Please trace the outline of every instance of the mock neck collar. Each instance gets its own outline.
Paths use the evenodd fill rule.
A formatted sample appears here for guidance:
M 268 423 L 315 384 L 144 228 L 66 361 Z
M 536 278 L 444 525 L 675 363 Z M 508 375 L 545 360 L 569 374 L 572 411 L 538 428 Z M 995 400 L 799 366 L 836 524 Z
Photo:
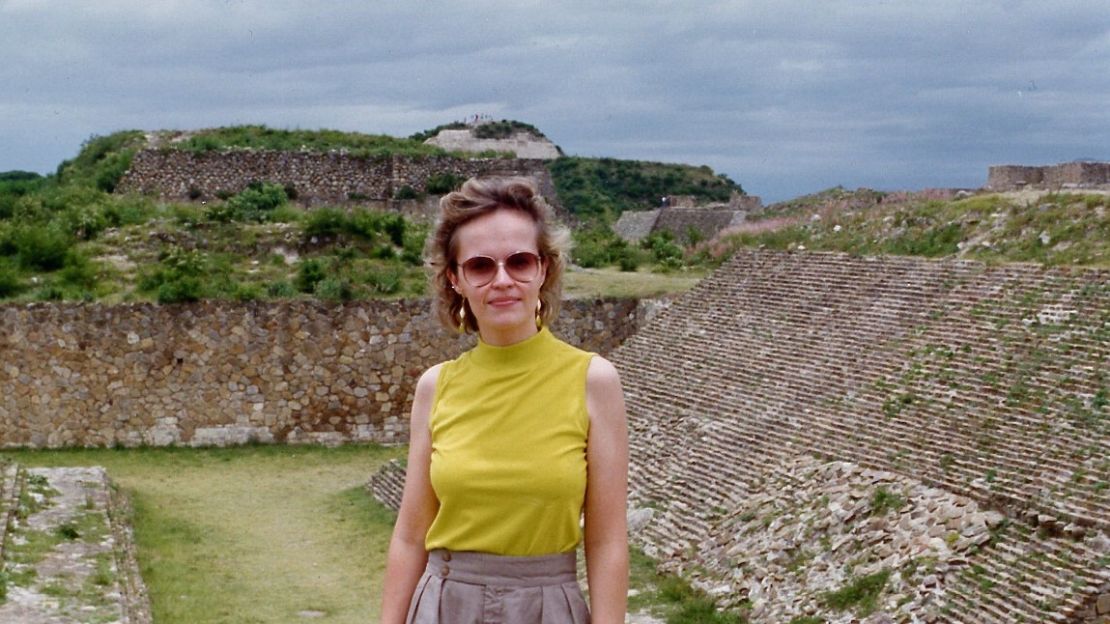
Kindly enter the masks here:
M 506 346 L 495 346 L 482 341 L 479 335 L 478 343 L 472 353 L 473 360 L 477 365 L 493 367 L 513 367 L 534 362 L 537 356 L 543 352 L 545 348 L 557 341 L 553 334 L 545 327 L 525 340 Z

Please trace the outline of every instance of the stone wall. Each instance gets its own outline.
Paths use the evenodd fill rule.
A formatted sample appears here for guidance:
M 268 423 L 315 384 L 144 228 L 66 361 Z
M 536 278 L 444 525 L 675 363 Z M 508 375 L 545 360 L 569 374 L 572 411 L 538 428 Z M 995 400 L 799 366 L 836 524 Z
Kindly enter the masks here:
M 427 366 L 455 356 L 474 342 L 472 337 L 460 337 L 440 327 L 425 300 L 325 304 L 312 302 L 205 302 L 177 305 L 30 304 L 0 307 L 0 448 L 133 445 L 214 445 L 255 441 L 335 443 L 349 441 L 403 442 L 407 437 L 407 416 L 416 379 Z M 606 354 L 636 330 L 645 310 L 634 300 L 567 301 L 553 331 L 575 345 Z
M 1007 165 L 993 166 L 989 168 L 987 188 L 994 191 L 1010 191 L 1025 188 L 1040 188 L 1054 190 L 1065 188 L 1092 188 L 1110 185 L 1110 163 L 1102 162 L 1072 162 L 1048 166 L 1027 166 Z
M 447 156 L 421 157 L 396 156 L 370 157 L 337 152 L 238 150 L 203 152 L 199 153 L 174 149 L 148 149 L 138 152 L 117 187 L 120 192 L 136 192 L 152 194 L 173 201 L 210 200 L 221 194 L 239 192 L 253 181 L 275 182 L 294 189 L 298 201 L 308 205 L 349 203 L 391 199 L 405 186 L 422 193 L 430 176 L 437 174 L 450 174 L 465 178 L 480 175 L 523 175 L 534 179 L 546 197 L 555 202 L 554 186 L 543 160 L 509 159 L 461 159 Z
M 720 231 L 728 227 L 738 225 L 745 220 L 745 213 L 741 211 L 724 209 L 688 208 L 665 208 L 660 211 L 652 232 L 668 232 L 677 240 L 686 243 L 691 242 L 693 232 L 702 240 L 710 239 Z
M 637 242 L 653 233 L 666 232 L 672 235 L 677 241 L 690 242 L 690 232 L 696 232 L 701 239 L 709 239 L 725 228 L 745 222 L 747 212 L 725 208 L 668 206 L 660 209 L 645 211 L 624 211 L 613 227 L 615 233 L 623 239 L 630 242 Z
M 887 570 L 894 573 L 879 609 L 896 620 L 989 622 L 1106 621 L 1110 590 L 1110 465 L 1106 451 L 1110 445 L 1110 272 L 903 258 L 855 258 L 841 254 L 742 251 L 611 354 L 624 379 L 630 419 L 632 504 L 655 515 L 640 536 L 643 546 L 725 601 L 752 600 L 752 622 L 778 622 L 822 610 L 821 593 L 840 589 L 851 578 Z M 875 500 L 900 501 L 895 510 L 875 512 Z

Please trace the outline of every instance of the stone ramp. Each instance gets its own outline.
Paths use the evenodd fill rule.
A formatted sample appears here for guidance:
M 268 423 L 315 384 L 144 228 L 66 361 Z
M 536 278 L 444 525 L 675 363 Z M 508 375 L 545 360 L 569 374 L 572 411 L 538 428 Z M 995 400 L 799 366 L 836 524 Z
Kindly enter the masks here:
M 127 501 L 111 484 L 103 468 L 95 467 L 22 469 L 11 464 L 4 469 L 2 498 L 5 502 L 4 513 L 8 518 L 3 537 L 4 548 L 0 566 L 4 573 L 5 585 L 4 600 L 0 601 L 0 622 L 18 622 L 22 624 L 146 624 L 151 622 L 149 602 L 135 560 Z

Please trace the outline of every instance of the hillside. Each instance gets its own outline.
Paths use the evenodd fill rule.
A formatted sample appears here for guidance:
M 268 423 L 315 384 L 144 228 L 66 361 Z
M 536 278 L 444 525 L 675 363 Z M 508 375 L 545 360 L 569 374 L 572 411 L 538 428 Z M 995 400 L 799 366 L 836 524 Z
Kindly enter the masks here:
M 765 215 L 722 233 L 712 241 L 702 244 L 697 252 L 722 260 L 741 248 L 796 250 L 841 251 L 857 255 L 892 255 L 965 258 L 991 262 L 1033 262 L 1048 265 L 1110 266 L 1110 194 L 1095 191 L 1062 193 L 955 193 L 951 192 L 885 193 L 864 189 L 852 192 L 837 188 L 769 207 Z
M 15 171 L 0 174 L 0 301 L 75 300 L 114 302 L 154 300 L 165 302 L 213 299 L 319 298 L 340 300 L 424 295 L 424 281 L 421 252 L 428 225 L 393 212 L 378 212 L 354 199 L 341 206 L 304 207 L 296 202 L 296 189 L 261 180 L 239 191 L 193 201 L 160 200 L 152 196 L 119 193 L 117 187 L 139 149 L 176 150 L 197 154 L 246 149 L 297 152 L 341 151 L 371 158 L 390 155 L 441 158 L 471 158 L 475 155 L 454 155 L 416 140 L 332 131 L 275 130 L 258 125 L 182 132 L 123 131 L 88 139 L 75 158 L 64 161 L 50 177 Z M 651 192 L 677 192 L 697 183 L 684 179 L 683 170 L 705 177 L 704 169 L 628 161 L 613 161 L 629 172 L 668 169 L 664 181 L 654 183 Z M 454 175 L 432 176 L 427 192 L 445 192 L 462 181 Z M 579 166 L 561 169 L 563 185 L 576 186 Z M 611 184 L 604 192 L 631 197 L 630 185 Z M 673 287 L 645 280 L 640 292 L 651 293 Z M 491 131 L 521 130 L 512 124 L 490 124 Z M 420 191 L 390 198 L 423 201 Z M 597 273 L 587 279 L 591 293 L 596 289 Z M 580 206 L 573 199 L 562 207 L 573 212 Z M 649 264 L 654 256 L 647 254 L 636 266 Z M 632 183 L 643 176 L 629 175 Z M 593 210 L 587 201 L 582 211 Z M 691 280 L 679 280 L 687 288 Z

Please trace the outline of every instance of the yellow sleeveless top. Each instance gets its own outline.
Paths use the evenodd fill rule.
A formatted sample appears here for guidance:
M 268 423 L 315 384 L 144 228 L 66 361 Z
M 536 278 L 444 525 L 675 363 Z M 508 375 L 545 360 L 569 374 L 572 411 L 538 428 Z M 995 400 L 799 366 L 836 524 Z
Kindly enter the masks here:
M 425 547 L 526 557 L 572 551 L 581 540 L 580 521 L 586 485 L 586 445 L 589 423 L 585 394 L 587 370 L 592 354 L 563 343 L 545 328 L 529 339 L 503 348 L 483 343 L 441 367 L 429 422 L 432 444 L 430 478 L 440 506 L 426 537 Z

